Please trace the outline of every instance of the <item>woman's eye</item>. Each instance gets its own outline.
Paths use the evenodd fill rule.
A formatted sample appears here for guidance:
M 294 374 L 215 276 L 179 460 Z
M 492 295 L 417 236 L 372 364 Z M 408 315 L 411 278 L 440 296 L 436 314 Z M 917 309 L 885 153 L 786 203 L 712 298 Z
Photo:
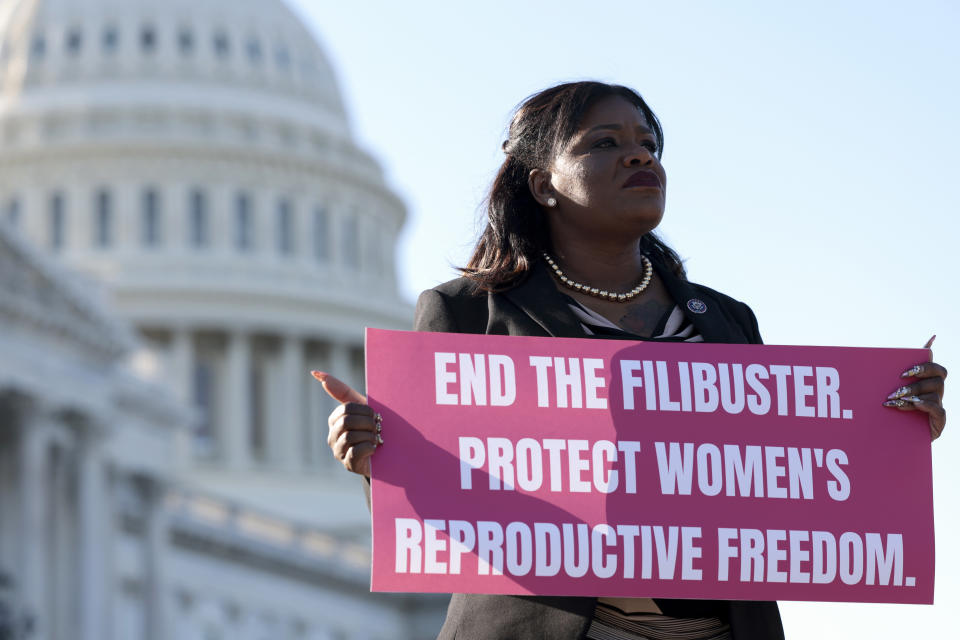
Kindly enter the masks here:
M 656 153 L 658 149 L 657 142 L 650 140 L 643 142 L 643 146 L 648 149 L 652 153 Z
M 612 138 L 603 138 L 594 143 L 594 148 L 607 148 L 616 146 L 616 141 Z

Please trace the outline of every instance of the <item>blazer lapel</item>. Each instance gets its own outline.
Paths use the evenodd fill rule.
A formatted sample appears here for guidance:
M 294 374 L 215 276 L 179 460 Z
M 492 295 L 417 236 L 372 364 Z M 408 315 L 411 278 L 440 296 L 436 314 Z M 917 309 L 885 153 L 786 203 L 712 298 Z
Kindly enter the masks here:
M 551 336 L 558 337 L 578 338 L 587 337 L 579 322 L 569 310 L 567 302 L 557 289 L 550 275 L 542 262 L 538 261 L 527 278 L 519 285 L 502 294 L 519 308 Z
M 731 332 L 729 323 L 719 305 L 712 300 L 704 301 L 704 296 L 693 288 L 688 281 L 680 279 L 667 268 L 653 260 L 653 266 L 665 285 L 671 297 L 697 329 L 705 342 L 726 343 L 731 341 Z

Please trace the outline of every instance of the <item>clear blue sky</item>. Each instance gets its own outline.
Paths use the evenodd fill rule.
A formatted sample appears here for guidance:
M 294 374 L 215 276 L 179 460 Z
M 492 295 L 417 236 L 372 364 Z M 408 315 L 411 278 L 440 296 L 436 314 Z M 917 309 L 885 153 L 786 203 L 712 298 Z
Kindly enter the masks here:
M 943 1 L 673 2 L 449 2 L 359 3 L 289 0 L 318 36 L 337 70 L 358 141 L 382 161 L 389 181 L 406 200 L 410 213 L 400 252 L 401 289 L 409 297 L 455 275 L 450 265 L 463 264 L 478 230 L 478 212 L 486 188 L 501 159 L 500 144 L 512 108 L 528 94 L 565 79 L 595 78 L 633 86 L 645 96 L 664 124 L 668 198 L 662 233 L 686 260 L 690 278 L 750 303 L 768 343 L 917 347 L 936 332 L 935 359 L 960 370 L 960 271 L 957 258 L 960 227 L 958 89 L 960 4 Z M 960 425 L 954 421 L 933 448 L 938 538 L 936 606 L 785 603 L 782 608 L 789 638 L 922 637 L 955 627 L 955 603 L 960 600 L 960 550 L 950 544 L 960 526 L 958 442 Z

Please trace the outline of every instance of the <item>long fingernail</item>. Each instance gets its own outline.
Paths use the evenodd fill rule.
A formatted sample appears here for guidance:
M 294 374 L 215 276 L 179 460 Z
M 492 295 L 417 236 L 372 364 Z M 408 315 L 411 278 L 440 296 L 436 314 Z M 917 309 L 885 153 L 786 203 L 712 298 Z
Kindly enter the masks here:
M 895 390 L 894 392 L 887 396 L 887 400 L 892 399 L 901 398 L 909 393 L 910 393 L 910 387 L 904 386 Z
M 934 334 L 926 343 L 923 348 L 927 349 L 931 348 L 937 336 Z
M 921 373 L 922 369 L 922 365 L 917 365 L 909 369 L 901 374 L 901 378 L 913 377 Z
M 898 399 L 894 400 L 888 400 L 883 402 L 883 406 L 888 407 L 901 408 L 907 403 L 902 399 Z
M 325 382 L 329 374 L 318 370 L 313 370 L 309 373 L 317 380 L 321 382 Z

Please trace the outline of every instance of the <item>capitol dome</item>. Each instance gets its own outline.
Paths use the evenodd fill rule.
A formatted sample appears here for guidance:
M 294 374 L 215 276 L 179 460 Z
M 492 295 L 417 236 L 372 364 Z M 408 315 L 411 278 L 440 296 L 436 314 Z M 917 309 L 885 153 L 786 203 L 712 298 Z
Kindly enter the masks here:
M 317 483 L 302 483 L 303 475 L 327 474 L 334 486 L 347 476 L 331 458 L 323 432 L 330 403 L 306 374 L 310 368 L 326 368 L 362 386 L 363 326 L 408 329 L 413 309 L 398 295 L 394 249 L 407 212 L 374 158 L 355 143 L 333 69 L 316 39 L 281 0 L 4 0 L 0 5 L 0 211 L 27 239 L 103 286 L 118 312 L 133 323 L 151 349 L 156 369 L 197 412 L 195 431 L 180 446 L 186 477 L 296 515 L 317 498 Z M 362 502 L 351 494 L 342 508 L 364 516 Z

